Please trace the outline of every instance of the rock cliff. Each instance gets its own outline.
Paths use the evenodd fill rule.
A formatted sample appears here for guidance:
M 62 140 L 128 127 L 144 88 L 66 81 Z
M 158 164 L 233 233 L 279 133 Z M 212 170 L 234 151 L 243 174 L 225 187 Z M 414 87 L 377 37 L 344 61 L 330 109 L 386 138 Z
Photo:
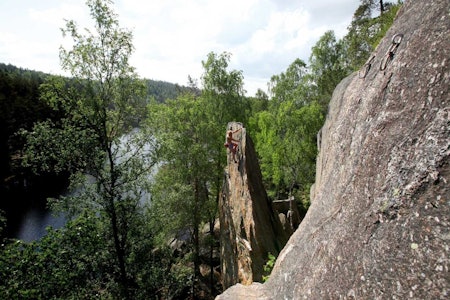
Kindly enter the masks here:
M 219 202 L 220 242 L 220 248 L 222 279 L 224 289 L 236 283 L 250 284 L 255 281 L 261 281 L 263 273 L 263 267 L 268 257 L 269 252 L 276 255 L 280 252 L 287 240 L 280 221 L 273 210 L 262 183 L 261 172 L 251 138 L 246 134 L 246 130 L 241 123 L 231 122 L 226 128 L 236 131 L 233 136 L 239 146 L 234 160 L 232 153 L 228 150 L 228 162 L 224 178 L 224 185 Z
M 218 299 L 448 299 L 450 292 L 449 260 L 450 256 L 450 168 L 449 164 L 450 144 L 450 101 L 449 96 L 450 22 L 449 18 L 450 4 L 448 0 L 405 1 L 393 25 L 375 51 L 371 66 L 344 79 L 334 92 L 326 122 L 321 131 L 320 150 L 317 162 L 316 182 L 312 191 L 312 204 L 304 219 L 279 256 L 270 278 L 265 284 L 236 285 L 225 291 Z M 385 63 L 390 48 L 394 52 L 389 63 Z

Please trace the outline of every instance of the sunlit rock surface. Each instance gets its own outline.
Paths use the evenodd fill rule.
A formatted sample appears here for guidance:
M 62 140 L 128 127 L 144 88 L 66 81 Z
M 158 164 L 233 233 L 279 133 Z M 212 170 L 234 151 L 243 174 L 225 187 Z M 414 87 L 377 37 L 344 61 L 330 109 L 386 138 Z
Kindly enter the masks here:
M 269 252 L 277 256 L 287 241 L 287 236 L 283 230 L 280 220 L 273 210 L 262 183 L 261 173 L 254 148 L 251 140 L 242 124 L 235 122 L 228 123 L 227 130 L 231 127 L 233 131 L 239 130 L 232 135 L 239 145 L 236 155 L 236 162 L 234 162 L 232 154 L 228 149 L 228 161 L 224 179 L 224 186 L 219 203 L 220 236 L 222 277 L 224 289 L 236 283 L 247 285 L 255 281 L 262 281 L 263 267 L 268 258 Z
M 342 81 L 334 92 L 326 122 L 321 132 L 320 147 L 312 204 L 306 216 L 279 256 L 268 283 L 247 286 L 236 285 L 226 291 L 216 299 L 447 299 L 450 295 L 449 251 L 450 183 L 449 157 L 450 149 L 450 119 L 449 114 L 450 2 L 446 0 L 405 1 L 393 25 L 374 53 L 375 57 L 369 72 L 357 72 Z M 380 70 L 380 65 L 392 43 L 392 37 L 397 34 L 403 35 L 392 61 Z

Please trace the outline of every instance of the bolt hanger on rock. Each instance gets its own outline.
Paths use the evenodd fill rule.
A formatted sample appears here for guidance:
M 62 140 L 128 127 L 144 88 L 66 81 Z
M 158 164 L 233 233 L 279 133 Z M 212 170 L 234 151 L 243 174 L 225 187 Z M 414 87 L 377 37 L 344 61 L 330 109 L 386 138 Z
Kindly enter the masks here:
M 380 69 L 381 71 L 385 70 L 388 64 L 392 61 L 397 50 L 403 38 L 403 34 L 399 33 L 397 34 L 395 34 L 392 39 L 392 43 L 386 54 L 381 61 L 380 65 Z

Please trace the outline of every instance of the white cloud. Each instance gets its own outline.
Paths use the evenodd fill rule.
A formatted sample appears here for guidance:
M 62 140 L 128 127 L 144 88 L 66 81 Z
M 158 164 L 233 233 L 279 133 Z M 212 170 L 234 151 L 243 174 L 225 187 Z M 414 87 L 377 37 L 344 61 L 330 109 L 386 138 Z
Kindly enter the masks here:
M 258 87 L 266 91 L 266 85 L 271 76 L 283 72 L 294 59 L 299 58 L 307 61 L 311 48 L 324 32 L 333 29 L 339 38 L 344 34 L 354 12 L 359 4 L 360 0 L 300 0 L 243 0 L 177 0 L 167 1 L 115 0 L 114 9 L 119 17 L 120 26 L 133 30 L 135 51 L 131 61 L 142 77 L 182 84 L 186 84 L 188 75 L 198 79 L 202 73 L 201 61 L 212 51 L 219 53 L 226 51 L 232 54 L 230 68 L 243 71 L 246 88 L 252 96 Z M 82 28 L 91 23 L 89 12 L 84 0 L 48 0 L 44 1 L 24 0 L 1 0 L 0 5 L 0 53 L 2 61 L 26 68 L 55 73 L 59 72 L 58 46 L 65 43 L 59 30 L 64 24 L 63 19 L 74 19 Z

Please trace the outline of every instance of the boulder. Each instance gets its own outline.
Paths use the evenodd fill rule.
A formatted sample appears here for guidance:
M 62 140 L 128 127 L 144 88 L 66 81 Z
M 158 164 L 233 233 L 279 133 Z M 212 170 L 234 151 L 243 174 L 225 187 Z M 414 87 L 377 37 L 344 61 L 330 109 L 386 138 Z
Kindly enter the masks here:
M 450 2 L 446 0 L 405 1 L 393 25 L 376 49 L 368 72 L 357 72 L 344 79 L 334 91 L 326 121 L 320 133 L 320 150 L 317 160 L 316 182 L 312 192 L 311 205 L 305 217 L 278 257 L 270 279 L 264 284 L 245 286 L 233 286 L 215 299 L 448 299 L 450 292 L 449 262 L 450 254 L 450 161 L 450 100 L 449 96 L 450 78 L 449 70 L 450 48 Z M 398 39 L 402 35 L 391 61 L 385 63 L 394 35 Z

